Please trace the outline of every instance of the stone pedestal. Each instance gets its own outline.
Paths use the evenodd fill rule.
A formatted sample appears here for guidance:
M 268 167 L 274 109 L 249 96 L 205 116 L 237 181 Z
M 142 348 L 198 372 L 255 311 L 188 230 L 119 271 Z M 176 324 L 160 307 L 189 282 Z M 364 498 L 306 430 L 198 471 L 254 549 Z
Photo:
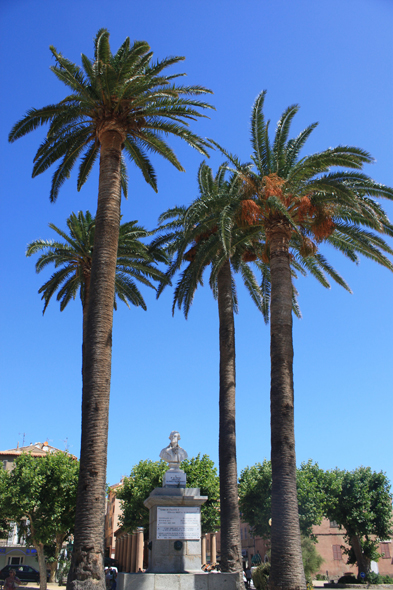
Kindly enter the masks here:
M 201 506 L 209 498 L 200 495 L 200 488 L 187 488 L 166 487 L 154 489 L 150 495 L 144 503 L 149 510 L 149 542 L 150 549 L 148 573 L 201 573 L 201 532 L 199 523 L 199 531 L 196 532 L 195 525 L 187 531 L 187 527 L 182 532 L 181 527 L 163 526 L 165 513 L 168 512 L 168 523 L 170 519 L 170 510 L 164 511 L 170 508 L 179 507 L 181 512 L 195 521 Z M 178 514 L 178 520 L 184 518 L 184 514 Z
M 244 590 L 244 586 L 242 574 L 206 573 L 201 573 L 195 574 L 151 574 L 147 573 L 139 574 L 133 574 L 119 573 L 117 580 L 117 589 L 120 590 Z

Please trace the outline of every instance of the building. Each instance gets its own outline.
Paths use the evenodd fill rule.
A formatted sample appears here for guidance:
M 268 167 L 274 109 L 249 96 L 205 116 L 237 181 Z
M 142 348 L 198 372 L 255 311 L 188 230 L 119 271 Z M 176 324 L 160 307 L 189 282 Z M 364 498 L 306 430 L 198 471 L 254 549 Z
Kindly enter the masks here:
M 120 501 L 116 496 L 116 491 L 122 484 L 122 479 L 120 483 L 110 486 L 107 497 L 105 520 L 105 556 L 114 559 L 116 551 L 116 532 L 120 526 L 120 517 L 122 513 L 121 508 Z
M 320 526 L 313 526 L 313 532 L 316 536 L 318 541 L 316 548 L 319 554 L 323 557 L 324 561 L 319 572 L 321 574 L 327 576 L 327 578 L 336 580 L 343 575 L 348 574 L 353 574 L 357 577 L 357 567 L 346 563 L 346 555 L 343 553 L 342 546 L 348 547 L 344 540 L 344 532 L 335 521 L 330 521 L 324 518 Z M 380 560 L 373 565 L 373 570 L 383 575 L 388 575 L 393 576 L 393 562 L 392 539 L 381 540 L 378 551 L 381 555 Z
M 0 539 L 0 570 L 6 565 L 28 565 L 38 569 L 37 550 L 31 547 L 26 547 L 24 540 L 18 536 L 18 526 L 14 523 L 7 539 Z M 49 453 L 60 452 L 65 452 L 50 445 L 46 442 L 42 443 L 38 442 L 24 446 L 11 449 L 0 452 L 0 459 L 2 462 L 2 467 L 8 471 L 12 470 L 15 459 L 23 453 L 29 453 L 34 457 L 43 457 Z
M 54 447 L 49 445 L 48 442 L 41 443 L 37 442 L 38 443 L 31 443 L 26 446 L 19 447 L 19 442 L 16 448 L 3 451 L 0 451 L 0 459 L 2 462 L 3 468 L 9 471 L 11 470 L 15 459 L 23 453 L 30 453 L 34 457 L 40 457 L 44 456 L 49 453 L 58 452 L 64 452 Z

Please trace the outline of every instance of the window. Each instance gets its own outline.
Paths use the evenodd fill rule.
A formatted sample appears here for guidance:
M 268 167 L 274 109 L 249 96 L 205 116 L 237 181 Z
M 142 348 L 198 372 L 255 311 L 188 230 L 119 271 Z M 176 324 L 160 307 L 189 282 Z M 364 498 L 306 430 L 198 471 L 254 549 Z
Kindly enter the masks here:
M 241 540 L 243 540 L 243 530 L 244 529 L 240 528 L 241 536 Z
M 339 526 L 337 522 L 333 520 L 334 521 L 330 521 L 330 528 L 338 528 Z
M 244 538 L 247 539 L 247 527 L 245 527 L 244 530 Z
M 381 553 L 383 559 L 390 559 L 391 555 L 390 554 L 390 548 L 389 543 L 385 542 L 384 543 L 380 543 L 380 547 Z
M 333 559 L 336 560 L 342 560 L 341 547 L 340 545 L 333 545 Z
M 14 565 L 19 565 L 20 563 L 20 557 L 12 557 L 10 558 L 9 559 L 9 564 Z

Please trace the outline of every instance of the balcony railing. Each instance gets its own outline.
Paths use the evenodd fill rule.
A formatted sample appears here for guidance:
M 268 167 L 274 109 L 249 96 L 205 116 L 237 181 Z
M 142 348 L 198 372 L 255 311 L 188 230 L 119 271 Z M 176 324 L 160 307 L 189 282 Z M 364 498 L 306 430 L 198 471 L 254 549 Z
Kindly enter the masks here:
M 25 545 L 24 543 L 14 542 L 13 542 L 12 538 L 11 540 L 7 539 L 0 539 L 0 547 L 20 546 L 24 546 Z

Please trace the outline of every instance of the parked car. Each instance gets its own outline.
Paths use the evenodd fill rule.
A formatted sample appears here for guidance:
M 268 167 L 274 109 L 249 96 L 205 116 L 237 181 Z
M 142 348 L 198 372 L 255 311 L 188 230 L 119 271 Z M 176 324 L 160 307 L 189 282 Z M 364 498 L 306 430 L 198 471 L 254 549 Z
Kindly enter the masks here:
M 34 582 L 39 583 L 40 577 L 39 571 L 32 567 L 27 565 L 6 565 L 0 572 L 0 580 L 5 580 L 10 574 L 10 570 L 14 569 L 18 578 L 23 582 Z M 47 581 L 49 581 L 49 574 L 47 571 Z

